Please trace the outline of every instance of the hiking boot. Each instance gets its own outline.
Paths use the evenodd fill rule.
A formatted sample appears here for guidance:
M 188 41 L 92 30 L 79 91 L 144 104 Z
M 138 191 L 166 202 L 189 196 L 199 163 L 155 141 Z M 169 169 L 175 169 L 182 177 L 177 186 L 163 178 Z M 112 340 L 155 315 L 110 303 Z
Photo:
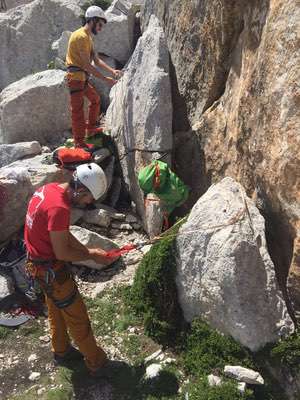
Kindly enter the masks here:
M 71 362 L 76 361 L 82 360 L 83 359 L 83 355 L 81 354 L 79 350 L 78 350 L 72 346 L 70 346 L 69 350 L 64 354 L 66 355 L 61 356 L 55 353 L 53 354 L 54 360 L 54 364 L 60 366 L 60 365 L 64 365 Z
M 90 371 L 90 375 L 95 378 L 106 378 L 110 379 L 114 377 L 118 372 L 120 368 L 124 363 L 119 361 L 109 360 L 107 360 L 103 366 L 94 371 Z

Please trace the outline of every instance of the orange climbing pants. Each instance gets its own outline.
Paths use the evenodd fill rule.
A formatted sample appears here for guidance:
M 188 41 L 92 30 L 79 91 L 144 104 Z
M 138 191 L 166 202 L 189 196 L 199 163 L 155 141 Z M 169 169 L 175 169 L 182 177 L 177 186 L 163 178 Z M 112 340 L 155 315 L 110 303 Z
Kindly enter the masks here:
M 67 74 L 67 80 L 70 93 L 71 112 L 72 124 L 72 133 L 76 144 L 82 144 L 85 136 L 86 128 L 90 129 L 95 127 L 100 111 L 100 98 L 95 89 L 88 81 L 82 81 L 69 79 Z M 88 121 L 86 126 L 84 111 L 84 96 L 88 99 L 89 103 L 88 116 Z
M 58 268 L 54 266 L 55 277 L 50 279 L 50 284 L 46 284 L 46 270 L 34 265 L 29 261 L 26 267 L 27 272 L 37 280 L 44 292 L 48 309 L 48 316 L 50 327 L 52 346 L 52 351 L 58 355 L 63 356 L 67 351 L 70 345 L 70 338 L 68 332 L 83 355 L 85 359 L 85 363 L 89 370 L 94 371 L 101 367 L 107 359 L 106 353 L 97 344 L 92 331 L 86 307 L 71 275 L 61 263 Z M 65 307 L 60 308 L 55 305 L 55 302 L 62 302 L 71 297 L 74 292 L 73 302 Z

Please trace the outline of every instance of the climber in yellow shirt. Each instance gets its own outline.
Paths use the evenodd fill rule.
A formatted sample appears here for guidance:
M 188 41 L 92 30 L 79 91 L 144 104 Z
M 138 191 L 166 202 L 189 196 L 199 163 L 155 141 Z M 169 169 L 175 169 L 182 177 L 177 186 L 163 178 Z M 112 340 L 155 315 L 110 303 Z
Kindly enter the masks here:
M 116 84 L 116 79 L 120 77 L 122 72 L 114 69 L 109 66 L 96 55 L 93 48 L 92 34 L 96 35 L 101 31 L 103 24 L 107 23 L 105 14 L 101 8 L 97 6 L 91 6 L 86 10 L 85 17 L 85 25 L 71 34 L 66 57 L 67 75 L 68 86 L 70 91 L 72 123 L 72 131 L 76 147 L 85 147 L 84 138 L 87 133 L 88 137 L 102 130 L 96 127 L 96 123 L 100 110 L 100 98 L 95 89 L 88 81 L 89 75 L 91 74 L 100 79 L 104 80 L 107 84 L 112 85 Z M 84 113 L 84 96 L 89 100 L 88 122 L 86 123 Z M 92 65 L 92 61 L 97 66 L 102 68 L 111 74 L 114 78 L 104 76 Z

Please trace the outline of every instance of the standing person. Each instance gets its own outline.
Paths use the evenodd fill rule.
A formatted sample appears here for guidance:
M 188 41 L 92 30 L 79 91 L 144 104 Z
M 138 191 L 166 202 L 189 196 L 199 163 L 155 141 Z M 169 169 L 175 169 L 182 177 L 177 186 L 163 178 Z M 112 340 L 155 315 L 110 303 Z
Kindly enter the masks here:
M 89 136 L 101 131 L 101 128 L 97 128 L 96 125 L 100 110 L 100 98 L 95 89 L 88 81 L 89 75 L 91 74 L 100 79 L 104 80 L 107 84 L 112 85 L 116 83 L 115 79 L 103 75 L 92 65 L 92 61 L 97 66 L 102 68 L 114 76 L 116 79 L 121 76 L 121 71 L 113 69 L 109 66 L 97 56 L 93 48 L 92 34 L 96 36 L 107 22 L 105 14 L 101 8 L 97 6 L 91 6 L 86 10 L 85 17 L 85 25 L 71 34 L 66 57 L 67 75 L 67 79 L 71 100 L 72 131 L 76 147 L 85 147 L 84 138 L 86 134 Z M 84 114 L 84 96 L 90 101 L 87 126 Z
M 96 163 L 79 165 L 76 170 L 70 182 L 61 184 L 57 183 L 47 184 L 36 191 L 29 203 L 25 226 L 25 240 L 28 256 L 26 270 L 33 280 L 37 280 L 45 295 L 47 305 L 54 359 L 58 365 L 84 356 L 86 364 L 92 375 L 99 376 L 103 373 L 104 366 L 109 364 L 105 352 L 96 344 L 85 305 L 68 268 L 68 262 L 76 262 L 90 259 L 98 263 L 107 264 L 113 260 L 107 258 L 104 249 L 91 249 L 81 244 L 69 231 L 71 205 L 86 205 L 99 198 L 103 195 L 107 187 L 107 182 L 104 172 Z M 78 347 L 80 352 L 71 346 L 68 331 Z

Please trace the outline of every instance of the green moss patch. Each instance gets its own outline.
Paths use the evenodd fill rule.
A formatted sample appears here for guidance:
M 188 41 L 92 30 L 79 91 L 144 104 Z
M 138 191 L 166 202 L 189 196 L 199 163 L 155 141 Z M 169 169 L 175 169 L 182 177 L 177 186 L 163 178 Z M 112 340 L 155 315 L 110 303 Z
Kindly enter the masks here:
M 138 268 L 130 294 L 130 305 L 137 315 L 142 316 L 146 334 L 160 343 L 166 345 L 175 341 L 182 329 L 184 320 L 178 300 L 175 279 L 176 270 L 175 253 L 175 238 L 179 228 L 185 220 L 182 220 L 166 233 L 165 237 L 157 243 L 153 245 L 150 251 L 146 254 Z
M 245 349 L 231 338 L 231 337 L 223 335 L 209 327 L 206 323 L 199 320 L 195 320 L 186 336 L 186 342 L 183 351 L 183 364 L 186 372 L 195 375 L 210 374 L 213 370 L 218 369 L 223 370 L 225 365 L 236 365 L 241 364 L 245 367 L 254 368 L 254 364 L 251 358 L 251 354 Z

